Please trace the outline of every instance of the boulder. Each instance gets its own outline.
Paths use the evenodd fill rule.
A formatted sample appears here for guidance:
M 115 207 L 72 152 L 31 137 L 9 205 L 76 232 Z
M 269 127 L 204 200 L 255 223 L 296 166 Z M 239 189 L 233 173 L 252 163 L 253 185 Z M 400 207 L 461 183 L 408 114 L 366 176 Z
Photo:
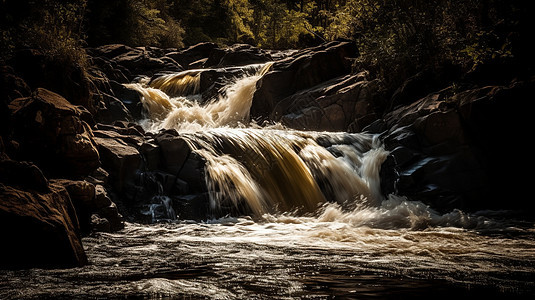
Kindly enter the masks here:
M 119 137 L 108 136 L 110 137 L 95 137 L 94 139 L 100 153 L 103 167 L 109 174 L 111 183 L 118 192 L 122 191 L 127 182 L 133 180 L 137 170 L 140 168 L 142 159 L 140 154 L 136 147 L 128 144 Z
M 96 107 L 92 97 L 92 83 L 86 69 L 79 61 L 73 62 L 67 62 L 63 58 L 46 55 L 35 49 L 24 49 L 16 52 L 11 63 L 16 70 L 32 90 L 39 88 L 44 88 L 54 92 L 68 99 L 73 104 L 83 106 L 92 113 L 95 112 Z
M 83 107 L 73 105 L 60 95 L 39 87 L 33 96 L 25 98 L 19 98 L 12 101 L 9 106 L 13 122 L 14 133 L 20 145 L 20 154 L 23 159 L 33 161 L 47 173 L 56 175 L 79 176 L 86 176 L 100 166 L 99 155 L 94 143 L 91 130 L 86 120 L 91 122 L 91 116 Z
M 508 86 L 490 86 L 470 89 L 452 94 L 452 89 L 445 89 L 428 95 L 409 105 L 403 106 L 385 115 L 384 126 L 378 126 L 375 132 L 380 133 L 385 130 L 383 137 L 386 149 L 390 151 L 396 166 L 398 177 L 395 181 L 397 193 L 428 204 L 434 208 L 446 212 L 456 207 L 470 211 L 485 209 L 518 209 L 531 207 L 530 203 L 523 201 L 524 193 L 521 188 L 509 188 L 528 186 L 526 177 L 517 170 L 518 165 L 509 163 L 506 160 L 517 155 L 517 149 L 510 144 L 499 142 L 504 139 L 515 141 L 522 140 L 522 128 L 528 128 L 529 116 L 521 109 L 535 93 L 535 85 L 533 81 L 515 82 Z
M 62 186 L 54 184 L 48 185 L 47 190 L 37 190 L 29 188 L 21 189 L 21 185 L 15 186 L 0 183 L 0 238 L 2 242 L 2 254 L 0 258 L 0 268 L 24 268 L 43 267 L 48 268 L 81 266 L 87 264 L 87 258 L 81 243 L 77 217 L 68 193 Z
M 49 190 L 49 182 L 40 169 L 31 162 L 21 162 L 12 160 L 4 157 L 4 159 L 0 160 L 0 182 L 17 187 L 21 189 L 32 189 L 37 191 L 48 192 Z
M 111 95 L 102 92 L 99 96 L 101 100 L 99 105 L 98 111 L 95 115 L 96 121 L 103 123 L 110 124 L 118 120 L 133 121 L 134 119 L 132 115 L 124 103 L 117 98 Z
M 257 84 L 257 89 L 254 95 L 253 102 L 251 109 L 251 117 L 260 120 L 267 119 L 279 102 L 284 99 L 300 91 L 312 88 L 334 78 L 348 74 L 351 70 L 352 58 L 358 57 L 358 51 L 355 44 L 351 42 L 341 41 L 334 41 L 315 47 L 296 52 L 291 56 L 274 62 L 271 71 L 262 77 Z
M 75 208 L 79 223 L 81 232 L 84 234 L 89 234 L 91 230 L 91 212 L 92 212 L 95 200 L 95 186 L 87 181 L 81 180 L 55 179 L 50 182 L 62 186 L 66 189 Z
M 184 165 L 191 151 L 187 142 L 177 134 L 176 130 L 165 130 L 156 136 L 155 140 L 159 147 L 162 155 L 162 165 L 165 171 L 174 174 L 178 174 Z
M 288 127 L 302 130 L 333 131 L 347 131 L 351 125 L 353 131 L 358 131 L 376 119 L 376 115 L 384 108 L 381 102 L 377 100 L 381 92 L 381 87 L 378 80 L 367 81 L 365 71 L 358 74 L 342 76 L 297 93 L 278 102 L 271 114 L 270 119 L 279 122 Z
M 210 53 L 210 55 L 204 64 L 204 68 L 213 67 L 217 67 L 242 66 L 246 65 L 263 63 L 273 61 L 269 53 L 263 50 L 247 44 L 236 44 L 224 49 L 213 49 Z
M 171 58 L 179 64 L 186 69 L 191 69 L 196 68 L 200 65 L 196 62 L 202 61 L 200 64 L 207 60 L 210 55 L 214 50 L 218 48 L 217 44 L 208 42 L 200 43 L 189 47 L 180 51 L 173 51 L 166 54 L 165 56 Z

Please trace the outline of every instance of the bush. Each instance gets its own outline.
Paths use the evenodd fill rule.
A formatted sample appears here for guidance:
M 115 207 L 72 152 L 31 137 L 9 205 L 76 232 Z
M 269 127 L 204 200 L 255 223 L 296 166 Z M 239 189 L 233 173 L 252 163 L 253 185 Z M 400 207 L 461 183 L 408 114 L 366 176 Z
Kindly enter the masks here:
M 69 65 L 74 65 L 84 68 L 88 65 L 85 53 L 82 47 L 83 39 L 81 22 L 86 6 L 85 1 L 60 1 L 44 0 L 40 1 L 18 0 L 8 0 L 0 3 L 0 26 L 2 33 L 0 37 L 0 51 L 4 59 L 10 59 L 17 49 L 31 48 L 40 50 L 48 59 L 60 62 Z

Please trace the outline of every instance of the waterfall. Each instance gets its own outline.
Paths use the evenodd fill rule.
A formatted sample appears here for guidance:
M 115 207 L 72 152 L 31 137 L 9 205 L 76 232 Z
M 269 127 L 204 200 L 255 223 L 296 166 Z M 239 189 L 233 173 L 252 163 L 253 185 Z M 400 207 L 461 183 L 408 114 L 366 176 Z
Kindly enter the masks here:
M 127 85 L 141 93 L 143 105 L 147 112 L 147 120 L 141 122 L 147 130 L 176 129 L 194 151 L 205 159 L 206 182 L 209 192 L 211 209 L 251 214 L 256 216 L 294 211 L 300 214 L 314 212 L 326 202 L 334 202 L 343 207 L 351 208 L 377 206 L 382 202 L 379 175 L 380 166 L 388 154 L 373 136 L 363 134 L 306 132 L 291 130 L 275 126 L 262 128 L 248 124 L 251 105 L 257 81 L 270 70 L 271 64 L 247 66 L 247 75 L 236 79 L 224 89 L 218 97 L 203 104 L 199 100 L 199 87 L 200 70 L 192 70 L 174 74 L 164 75 L 149 82 Z

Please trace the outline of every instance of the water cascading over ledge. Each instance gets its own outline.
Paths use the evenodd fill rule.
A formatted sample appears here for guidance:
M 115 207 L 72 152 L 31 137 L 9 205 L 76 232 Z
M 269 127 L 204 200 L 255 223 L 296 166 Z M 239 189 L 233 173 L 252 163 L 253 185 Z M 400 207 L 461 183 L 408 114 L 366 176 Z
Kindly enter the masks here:
M 174 129 L 177 133 L 171 140 L 180 140 L 182 147 L 178 147 L 176 153 L 167 153 L 167 157 L 184 156 L 177 174 L 179 179 L 189 176 L 191 161 L 190 152 L 203 166 L 202 175 L 208 200 L 206 204 L 207 218 L 243 214 L 260 217 L 266 214 L 287 213 L 305 214 L 314 212 L 326 202 L 335 202 L 348 209 L 379 206 L 384 197 L 381 193 L 379 171 L 388 154 L 374 136 L 362 134 L 294 131 L 275 125 L 262 127 L 249 122 L 249 112 L 258 80 L 269 71 L 271 64 L 243 66 L 244 73 L 232 81 L 215 97 L 209 101 L 203 102 L 199 96 L 199 81 L 202 70 L 192 70 L 174 74 L 167 74 L 144 83 L 128 84 L 129 88 L 137 90 L 142 96 L 142 101 L 147 118 L 140 123 L 148 131 L 156 132 L 166 129 Z M 180 218 L 188 218 L 184 205 L 175 205 L 172 212 L 169 208 L 169 199 L 175 199 L 174 203 L 199 202 L 199 198 L 191 195 L 191 191 L 164 195 L 160 192 L 154 198 L 150 210 L 153 216 L 157 207 L 164 208 L 164 219 L 171 219 L 176 214 Z

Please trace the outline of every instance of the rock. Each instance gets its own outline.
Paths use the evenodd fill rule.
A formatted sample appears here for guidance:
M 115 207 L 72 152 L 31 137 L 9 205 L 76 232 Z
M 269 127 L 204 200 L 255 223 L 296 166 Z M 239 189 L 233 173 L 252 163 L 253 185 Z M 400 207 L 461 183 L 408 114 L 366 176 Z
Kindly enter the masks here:
M 523 192 L 515 188 L 495 188 L 500 186 L 507 187 L 528 186 L 527 180 L 517 169 L 518 165 L 505 162 L 507 159 L 517 155 L 515 147 L 509 144 L 499 143 L 504 139 L 518 141 L 523 139 L 520 128 L 528 128 L 529 117 L 521 108 L 535 93 L 535 85 L 533 81 L 515 82 L 508 86 L 491 86 L 465 90 L 459 93 L 453 93 L 448 89 L 433 93 L 409 105 L 403 106 L 385 115 L 384 120 L 388 129 L 383 136 L 386 149 L 391 151 L 399 175 L 396 186 L 398 194 L 407 196 L 411 199 L 421 201 L 441 211 L 447 212 L 454 208 L 459 208 L 471 211 L 486 209 L 520 209 L 532 206 L 523 200 Z
M 67 191 L 74 206 L 79 223 L 81 232 L 84 234 L 89 234 L 91 230 L 91 214 L 94 209 L 95 195 L 95 186 L 89 182 L 80 180 L 58 179 L 54 179 L 52 183 L 63 186 Z
M 132 115 L 124 103 L 117 98 L 105 93 L 99 95 L 101 98 L 101 106 L 99 106 L 96 116 L 97 121 L 103 123 L 110 124 L 118 120 L 133 121 L 134 119 Z
M 0 160 L 0 182 L 23 189 L 31 189 L 42 192 L 49 192 L 49 183 L 39 168 L 30 162 L 20 162 L 9 159 Z
M 97 211 L 101 209 L 109 206 L 112 205 L 112 202 L 108 195 L 108 194 L 104 186 L 100 185 L 96 185 L 95 188 L 95 198 L 91 208 L 92 208 L 93 211 Z
M 155 140 L 159 146 L 162 156 L 162 165 L 164 168 L 164 170 L 172 174 L 178 174 L 184 165 L 191 151 L 187 142 L 183 138 L 179 137 L 177 132 L 174 130 L 167 130 L 162 132 L 155 137 Z
M 30 88 L 23 79 L 16 75 L 14 69 L 9 66 L 0 66 L 0 94 L 1 98 L 7 100 L 6 103 L 10 103 L 14 99 L 25 97 L 29 97 L 31 93 L 31 89 Z
M 281 100 L 275 107 L 269 119 L 279 122 L 288 127 L 302 130 L 337 131 L 347 131 L 350 125 L 354 126 L 353 131 L 366 126 L 375 120 L 375 116 L 384 108 L 378 98 L 381 92 L 378 80 L 370 81 L 366 80 L 366 71 L 358 74 L 339 77 Z
M 334 78 L 348 74 L 351 70 L 351 63 L 350 59 L 358 56 L 358 52 L 355 43 L 335 41 L 336 42 L 325 43 L 320 46 L 296 52 L 292 56 L 275 62 L 272 67 L 272 71 L 262 77 L 257 84 L 257 89 L 254 95 L 253 102 L 251 109 L 251 118 L 260 120 L 265 119 L 271 114 L 278 103 L 282 100 L 300 91 L 311 88 Z
M 100 165 L 99 154 L 94 144 L 90 127 L 82 118 L 86 118 L 87 111 L 81 107 L 72 105 L 64 98 L 59 95 L 44 89 L 39 88 L 33 97 L 15 99 L 9 106 L 12 115 L 14 132 L 20 144 L 20 154 L 23 159 L 30 160 L 34 162 L 47 173 L 58 175 L 79 176 L 86 176 Z
M 170 52 L 165 55 L 170 58 L 171 58 L 186 69 L 192 69 L 198 67 L 195 63 L 201 60 L 206 60 L 214 50 L 218 48 L 217 44 L 208 42 L 204 43 L 200 43 L 180 51 L 176 51 Z
M 85 265 L 87 260 L 80 238 L 77 218 L 68 193 L 63 187 L 53 184 L 49 184 L 49 191 L 25 190 L 0 183 L 0 234 L 2 241 L 2 254 L 0 258 L 0 268 L 28 268 L 39 267 L 52 268 L 75 267 Z
M 252 64 L 264 63 L 272 60 L 270 54 L 263 50 L 247 44 L 236 44 L 226 49 L 213 49 L 210 53 L 210 55 L 204 64 L 204 68 L 213 67 L 217 67 L 242 66 Z
M 111 203 L 109 206 L 99 209 L 97 213 L 100 216 L 104 218 L 108 221 L 109 225 L 109 230 L 112 232 L 118 231 L 124 228 L 124 223 L 122 215 L 119 214 L 117 207 L 115 203 Z
M 92 83 L 85 68 L 76 62 L 67 63 L 61 58 L 54 58 L 48 55 L 42 54 L 39 50 L 33 49 L 26 49 L 15 52 L 12 64 L 14 68 L 21 76 L 32 90 L 39 88 L 44 88 L 54 92 L 66 98 L 75 105 L 81 105 L 91 112 L 95 112 L 96 107 L 92 97 Z
M 144 169 L 149 170 L 156 170 L 160 167 L 160 163 L 161 151 L 159 147 L 154 140 L 145 141 L 140 147 L 139 152 L 143 155 Z
M 100 217 L 98 214 L 94 214 L 92 215 L 91 216 L 91 226 L 95 231 L 100 232 L 111 232 L 111 229 L 110 222 L 105 218 Z
M 141 96 L 137 91 L 130 89 L 126 87 L 122 84 L 118 82 L 111 80 L 110 82 L 110 86 L 113 92 L 114 96 L 122 102 L 129 112 L 134 120 L 141 120 L 143 117 L 143 109 L 141 101 Z
M 136 172 L 141 165 L 141 157 L 139 151 L 134 147 L 128 144 L 118 137 L 95 137 L 94 139 L 100 153 L 103 167 L 110 175 L 111 182 L 113 186 L 118 192 L 122 191 L 127 182 L 133 180 Z

